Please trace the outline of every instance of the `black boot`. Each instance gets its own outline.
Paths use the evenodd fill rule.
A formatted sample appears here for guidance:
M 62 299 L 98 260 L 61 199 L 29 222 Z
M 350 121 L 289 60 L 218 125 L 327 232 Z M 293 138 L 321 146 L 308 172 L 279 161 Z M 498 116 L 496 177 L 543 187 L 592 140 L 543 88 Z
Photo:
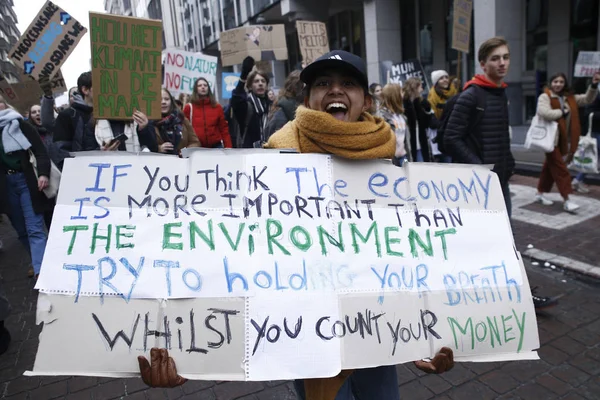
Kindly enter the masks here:
M 7 351 L 11 340 L 11 336 L 9 332 L 5 327 L 4 325 L 4 321 L 0 321 L 0 355 L 1 355 Z

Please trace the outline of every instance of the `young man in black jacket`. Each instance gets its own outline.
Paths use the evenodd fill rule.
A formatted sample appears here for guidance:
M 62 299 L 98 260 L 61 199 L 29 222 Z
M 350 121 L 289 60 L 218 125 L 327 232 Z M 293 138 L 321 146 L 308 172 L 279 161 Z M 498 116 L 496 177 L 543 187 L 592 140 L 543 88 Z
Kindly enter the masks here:
M 509 218 L 512 212 L 509 186 L 509 180 L 513 173 L 515 164 L 510 145 L 508 103 L 505 91 L 507 85 L 504 81 L 510 65 L 510 53 L 507 41 L 499 36 L 483 42 L 478 51 L 478 59 L 484 74 L 476 75 L 471 81 L 467 82 L 450 115 L 444 136 L 445 149 L 452 158 L 453 162 L 468 164 L 491 164 L 499 178 Z M 533 295 L 533 303 L 537 310 L 553 306 L 558 303 L 558 299 Z

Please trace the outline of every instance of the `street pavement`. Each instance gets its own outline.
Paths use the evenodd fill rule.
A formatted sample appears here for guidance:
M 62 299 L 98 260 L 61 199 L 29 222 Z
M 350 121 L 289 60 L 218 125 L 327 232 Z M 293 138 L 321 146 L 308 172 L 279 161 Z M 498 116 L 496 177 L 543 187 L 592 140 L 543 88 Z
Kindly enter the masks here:
M 546 268 L 543 263 L 525 258 L 530 284 L 538 287 L 541 295 L 563 295 L 560 305 L 537 315 L 541 346 L 539 353 L 541 360 L 497 363 L 460 363 L 450 372 L 440 375 L 425 375 L 409 364 L 397 366 L 401 397 L 407 399 L 573 399 L 600 399 L 600 280 L 561 268 Z M 296 398 L 290 382 L 251 382 L 245 383 L 198 381 L 191 381 L 178 388 L 166 390 L 147 388 L 140 379 L 117 379 L 82 377 L 24 377 L 22 372 L 32 369 L 38 344 L 39 326 L 35 325 L 36 293 L 33 289 L 33 281 L 26 276 L 29 261 L 5 218 L 0 225 L 0 237 L 5 243 L 0 255 L 0 274 L 14 310 L 6 323 L 14 339 L 7 353 L 0 357 L 0 399 L 52 399 L 57 398 L 80 399 L 196 399 L 291 400 Z M 593 213 L 597 200 L 600 213 L 600 187 L 594 187 L 590 195 L 576 197 L 586 201 L 584 215 L 574 216 L 562 212 L 559 204 L 546 208 L 530 203 L 534 200 L 529 196 L 537 179 L 515 175 L 511 183 L 517 218 L 512 223 L 517 246 L 521 252 L 537 250 L 589 265 L 600 267 L 600 216 Z

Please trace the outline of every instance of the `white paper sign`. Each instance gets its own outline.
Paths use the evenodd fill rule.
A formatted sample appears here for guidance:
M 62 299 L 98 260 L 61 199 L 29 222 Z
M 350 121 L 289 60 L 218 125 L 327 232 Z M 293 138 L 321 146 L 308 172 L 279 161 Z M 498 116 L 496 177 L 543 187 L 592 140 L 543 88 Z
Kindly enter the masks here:
M 163 51 L 165 72 L 164 87 L 170 91 L 173 96 L 184 94 L 191 95 L 194 89 L 194 82 L 201 77 L 207 80 L 212 91 L 216 96 L 217 57 L 210 56 L 200 53 L 196 53 L 174 49 L 167 49 Z
M 600 52 L 586 51 L 580 51 L 578 54 L 577 60 L 575 65 L 574 74 L 575 77 L 592 77 L 596 72 L 600 71 Z
M 189 159 L 154 156 L 95 156 L 67 159 L 41 274 L 36 286 L 54 306 L 39 319 L 53 322 L 44 328 L 34 374 L 130 374 L 136 371 L 135 356 L 154 346 L 169 348 L 182 373 L 191 378 L 210 379 L 267 380 L 333 376 L 343 369 L 397 364 L 434 355 L 442 346 L 450 346 L 461 360 L 521 358 L 540 346 L 527 278 L 514 245 L 497 175 L 483 167 L 411 163 L 400 169 L 385 161 L 348 161 L 327 156 L 215 150 L 192 152 Z M 83 354 L 92 351 L 99 355 L 92 360 L 72 357 L 56 366 L 50 361 L 59 353 Z M 203 364 L 219 356 L 219 368 L 208 371 Z M 69 341 L 78 326 L 86 335 Z

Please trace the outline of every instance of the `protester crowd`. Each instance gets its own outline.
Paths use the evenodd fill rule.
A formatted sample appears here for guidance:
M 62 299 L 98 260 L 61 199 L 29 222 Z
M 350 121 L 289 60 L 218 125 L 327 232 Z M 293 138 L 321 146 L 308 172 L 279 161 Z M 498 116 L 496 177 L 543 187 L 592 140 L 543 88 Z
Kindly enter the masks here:
M 47 194 L 52 186 L 52 168 L 62 169 L 65 161 L 73 152 L 104 151 L 153 152 L 179 156 L 184 148 L 288 148 L 303 153 L 327 153 L 351 159 L 390 158 L 398 167 L 410 162 L 489 164 L 499 176 L 509 216 L 511 212 L 509 181 L 516 164 L 511 152 L 505 77 L 510 65 L 509 45 L 503 38 L 493 38 L 480 45 L 478 58 L 483 74 L 477 75 L 462 86 L 459 80 L 442 70 L 432 72 L 429 92 L 423 79 L 412 77 L 401 84 L 368 84 L 365 61 L 348 52 L 334 51 L 321 57 L 302 70 L 291 72 L 278 96 L 269 88 L 270 74 L 257 68 L 250 56 L 244 60 L 239 81 L 225 110 L 217 101 L 208 81 L 202 77 L 196 80 L 193 92 L 175 99 L 164 87 L 161 93 L 161 120 L 151 120 L 137 109 L 129 122 L 97 119 L 93 117 L 93 92 L 91 71 L 82 73 L 77 80 L 77 86 L 69 91 L 69 105 L 56 109 L 48 80 L 39 83 L 46 94 L 23 115 L 14 110 L 6 100 L 0 97 L 0 188 L 0 212 L 7 215 L 20 241 L 31 257 L 30 277 L 37 278 L 40 272 L 56 197 Z M 547 88 L 538 101 L 538 113 L 541 118 L 559 122 L 554 151 L 546 155 L 535 200 L 545 205 L 553 204 L 545 195 L 556 184 L 564 200 L 564 210 L 573 213 L 579 208 L 569 196 L 574 191 L 586 193 L 583 174 L 573 176 L 567 168 L 577 146 L 583 123 L 590 121 L 592 134 L 600 140 L 600 98 L 598 94 L 599 73 L 595 75 L 587 92 L 580 95 L 573 94 L 563 73 L 551 77 Z M 343 384 L 337 398 L 349 399 L 356 390 L 375 393 L 368 398 L 397 399 L 397 376 L 392 366 L 354 372 Z M 172 386 L 183 383 L 172 364 L 156 375 L 143 357 L 139 362 L 144 381 L 153 386 Z M 417 367 L 429 372 L 442 372 L 452 367 L 452 351 L 444 348 L 432 362 L 417 362 Z M 10 308 L 0 291 L 0 354 L 7 349 L 10 338 L 2 323 Z M 542 308 L 556 304 L 556 299 L 534 296 L 534 306 Z M 168 363 L 166 351 L 152 352 L 153 364 Z M 304 385 L 296 385 L 302 397 Z M 580 114 L 579 107 L 588 105 Z

